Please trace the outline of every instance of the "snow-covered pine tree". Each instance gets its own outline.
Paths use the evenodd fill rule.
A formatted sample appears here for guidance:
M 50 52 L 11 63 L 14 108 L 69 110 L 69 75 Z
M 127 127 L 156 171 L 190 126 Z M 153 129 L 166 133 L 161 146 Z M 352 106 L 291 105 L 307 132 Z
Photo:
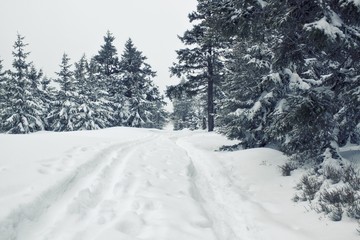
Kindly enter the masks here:
M 206 106 L 208 125 L 208 131 L 213 131 L 215 126 L 215 90 L 222 80 L 223 61 L 221 59 L 227 46 L 227 44 L 222 37 L 211 29 L 205 20 L 208 19 L 211 14 L 208 7 L 211 5 L 211 1 L 199 1 L 197 11 L 190 14 L 189 15 L 190 22 L 195 23 L 191 30 L 187 30 L 182 37 L 179 37 L 182 43 L 190 47 L 182 49 L 176 51 L 178 62 L 173 64 L 173 65 L 170 69 L 172 75 L 179 77 L 184 76 L 188 80 L 184 83 L 169 87 L 166 94 L 172 98 L 176 98 L 176 96 L 181 96 L 181 92 L 186 91 L 188 95 L 203 94 L 207 96 L 207 108 Z
M 46 106 L 46 101 L 49 99 L 44 99 L 42 93 L 43 93 L 41 89 L 41 82 L 44 76 L 42 75 L 44 75 L 42 70 L 37 70 L 33 64 L 32 63 L 29 65 L 29 69 L 27 74 L 30 81 L 32 93 L 31 92 L 33 99 L 34 97 L 34 101 L 36 101 L 42 109 L 41 118 L 44 124 L 44 128 L 46 129 L 46 117 L 48 112 L 48 108 Z
M 8 81 L 7 78 L 6 72 L 4 71 L 2 63 L 4 61 L 0 59 L 0 119 L 2 119 L 2 117 L 1 117 L 3 109 L 5 108 L 7 99 L 8 99 L 6 95 L 7 95 L 6 85 Z M 0 125 L 0 132 L 3 132 L 2 124 L 3 124 L 1 120 Z
M 75 81 L 73 76 L 73 72 L 70 69 L 72 65 L 69 63 L 70 59 L 66 53 L 63 53 L 62 60 L 60 65 L 60 71 L 56 73 L 59 77 L 54 81 L 60 84 L 60 90 L 56 93 L 55 100 L 52 104 L 51 110 L 47 118 L 51 129 L 54 131 L 71 131 L 76 130 L 76 124 L 79 112 L 79 96 L 76 90 Z
M 358 15 L 347 11 L 350 6 L 359 13 L 360 6 L 356 7 L 355 3 L 338 1 L 301 1 L 289 1 L 285 4 L 281 4 L 277 1 L 269 1 L 270 13 L 275 16 L 286 13 L 286 18 L 275 17 L 272 22 L 283 38 L 274 46 L 277 70 L 282 71 L 283 78 L 287 80 L 291 91 L 287 98 L 287 110 L 277 116 L 278 126 L 275 127 L 275 136 L 283 136 L 283 150 L 289 154 L 295 154 L 297 159 L 313 161 L 317 163 L 322 163 L 328 151 L 332 158 L 342 162 L 338 150 L 338 144 L 344 144 L 352 133 L 359 122 L 359 116 L 355 113 L 359 105 L 355 103 L 348 85 L 359 83 L 356 78 L 359 74 L 358 66 L 359 54 L 354 54 L 360 51 L 359 27 Z M 311 143 L 307 144 L 310 139 Z
M 225 96 L 221 101 L 221 107 L 219 112 L 220 131 L 231 139 L 240 139 L 244 148 L 260 147 L 264 146 L 272 141 L 267 131 L 272 123 L 272 119 L 269 115 L 277 107 L 279 99 L 283 96 L 286 89 L 282 89 L 282 83 L 278 74 L 271 72 L 273 54 L 267 43 L 248 39 L 244 40 L 234 45 L 232 53 L 227 56 L 227 65 L 226 63 L 227 72 L 225 77 L 226 81 L 223 85 L 223 89 Z
M 5 80 L 7 80 L 6 77 L 7 79 L 6 73 L 3 68 L 2 62 L 4 61 L 0 59 L 0 105 L 5 103 L 4 102 L 6 97 L 5 96 L 5 85 L 7 81 Z
M 98 75 L 94 73 L 93 78 L 96 75 L 98 83 L 99 88 L 102 89 L 103 96 L 101 98 L 105 104 L 104 106 L 111 108 L 112 114 L 107 117 L 108 121 L 108 126 L 121 126 L 126 124 L 126 120 L 128 117 L 128 103 L 124 94 L 125 90 L 125 86 L 122 82 L 119 60 L 117 54 L 117 50 L 114 44 L 115 37 L 108 31 L 104 37 L 104 43 L 98 53 L 93 59 L 94 61 L 91 62 L 93 71 L 97 69 Z
M 24 37 L 18 34 L 14 46 L 13 55 L 14 59 L 12 64 L 14 69 L 10 72 L 10 76 L 5 83 L 5 93 L 8 99 L 2 109 L 1 112 L 2 131 L 8 133 L 21 134 L 44 130 L 44 125 L 41 117 L 43 112 L 42 105 L 33 93 L 38 86 L 33 84 L 29 77 L 30 63 L 27 62 L 27 58 L 29 53 L 25 51 L 25 47 L 29 44 L 24 44 Z
M 155 127 L 156 124 L 152 121 L 154 119 L 155 109 L 157 114 L 161 114 L 164 104 L 162 99 L 156 86 L 154 86 L 152 78 L 157 74 L 152 70 L 150 65 L 145 62 L 146 58 L 134 45 L 130 38 L 125 44 L 125 48 L 120 60 L 121 77 L 123 86 L 126 86 L 125 96 L 128 102 L 129 116 L 126 121 L 128 126 L 137 127 Z M 156 108 L 156 106 L 161 108 Z
M 96 56 L 94 56 L 94 60 L 100 65 L 99 70 L 103 75 L 108 76 L 118 72 L 119 70 L 119 60 L 117 56 L 117 50 L 113 43 L 115 39 L 115 38 L 110 31 L 107 31 L 106 35 L 104 37 L 104 45 L 101 46 L 101 48 Z
M 47 120 L 48 114 L 49 114 L 51 110 L 52 104 L 55 100 L 56 91 L 55 87 L 51 86 L 50 84 L 52 80 L 49 78 L 45 76 L 40 80 L 40 98 L 42 102 L 44 111 L 43 110 L 43 114 L 42 118 L 44 122 L 44 126 L 45 130 L 51 130 L 51 129 Z
M 266 22 L 267 11 L 265 1 L 239 1 L 231 0 L 211 1 L 201 0 L 198 5 L 207 5 L 209 13 L 209 17 L 205 19 L 208 25 L 216 32 L 226 38 L 232 39 L 231 51 L 225 56 L 226 62 L 225 80 L 222 89 L 225 95 L 221 99 L 221 106 L 219 115 L 220 131 L 232 139 L 239 139 L 244 147 L 260 147 L 275 141 L 269 135 L 269 129 L 271 128 L 273 121 L 270 114 L 281 106 L 281 101 L 287 90 L 278 73 L 273 71 L 274 52 L 272 48 L 273 43 L 278 40 L 276 30 L 268 28 Z
M 191 96 L 187 95 L 185 91 L 184 92 L 180 92 L 177 96 L 171 99 L 173 105 L 173 109 L 172 118 L 174 126 L 174 130 L 191 129 L 193 130 L 198 129 L 202 126 L 202 121 L 206 114 L 204 111 L 205 107 L 200 104 L 205 101 L 203 99 L 199 99 L 203 96 Z M 184 84 L 186 82 L 183 77 L 180 84 Z M 203 129 L 206 129 L 206 121 L 205 125 Z
M 327 63 L 332 65 L 332 73 L 326 81 L 326 84 L 331 86 L 334 90 L 336 95 L 339 100 L 340 109 L 335 116 L 339 126 L 338 142 L 341 147 L 349 142 L 356 144 L 360 144 L 360 57 L 360 5 L 359 1 L 346 0 L 342 1 L 335 1 L 327 3 L 329 11 L 326 18 L 330 25 L 340 28 L 339 36 L 341 44 L 336 43 L 330 46 L 331 56 L 339 62 L 334 66 L 330 61 Z M 309 30 L 318 28 L 319 24 L 315 25 L 313 24 Z M 316 29 L 319 31 L 322 29 Z
M 148 100 L 152 101 L 151 102 L 149 106 L 149 111 L 151 112 L 150 119 L 150 123 L 148 127 L 160 129 L 163 129 L 168 120 L 168 113 L 165 109 L 164 106 L 166 106 L 166 102 L 164 100 L 164 96 L 160 94 L 159 88 L 153 85 L 151 91 L 150 90 L 148 96 L 149 94 Z
M 193 101 L 190 97 L 186 96 L 185 97 L 185 93 L 182 93 L 179 97 L 172 99 L 173 107 L 173 112 L 172 119 L 173 117 L 174 130 L 180 130 L 188 128 L 190 128 L 191 120 L 194 114 L 192 107 L 192 101 Z
M 74 130 L 92 130 L 104 128 L 108 125 L 108 121 L 106 107 L 102 105 L 102 100 L 92 96 L 95 95 L 99 96 L 99 85 L 91 81 L 93 76 L 91 75 L 89 65 L 84 54 L 79 61 L 75 63 L 74 78 L 77 91 L 78 95 L 78 102 L 79 106 L 77 116 L 74 123 Z
M 87 72 L 88 76 L 87 81 L 87 85 L 88 89 L 86 94 L 91 102 L 96 103 L 97 107 L 98 105 L 97 111 L 99 119 L 102 119 L 105 125 L 104 126 L 108 127 L 115 126 L 114 124 L 117 120 L 114 119 L 114 109 L 110 100 L 109 87 L 105 81 L 103 74 L 99 70 L 99 65 L 93 57 L 87 64 Z

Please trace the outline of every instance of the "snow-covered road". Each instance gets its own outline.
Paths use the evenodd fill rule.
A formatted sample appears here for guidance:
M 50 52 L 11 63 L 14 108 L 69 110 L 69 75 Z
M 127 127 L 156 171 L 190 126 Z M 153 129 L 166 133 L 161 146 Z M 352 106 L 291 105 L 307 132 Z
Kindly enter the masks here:
M 326 220 L 319 221 L 317 215 L 307 212 L 301 206 L 293 204 L 290 199 L 296 178 L 287 178 L 281 177 L 276 167 L 286 159 L 280 153 L 270 149 L 247 150 L 236 153 L 220 153 L 214 151 L 227 141 L 222 137 L 213 133 L 183 131 L 179 132 L 120 128 L 92 132 L 60 134 L 50 133 L 34 134 L 27 137 L 0 135 L 0 142 L 9 144 L 24 143 L 23 151 L 15 153 L 9 149 L 2 151 L 0 163 L 0 240 L 132 240 L 136 239 L 157 240 L 252 240 L 290 239 L 295 240 L 326 239 L 356 239 L 354 226 L 352 222 L 339 227 Z M 323 235 L 317 232 L 328 228 L 330 234 Z M 64 149 L 56 149 L 56 145 L 64 145 Z M 337 238 L 336 234 L 339 229 L 343 229 Z

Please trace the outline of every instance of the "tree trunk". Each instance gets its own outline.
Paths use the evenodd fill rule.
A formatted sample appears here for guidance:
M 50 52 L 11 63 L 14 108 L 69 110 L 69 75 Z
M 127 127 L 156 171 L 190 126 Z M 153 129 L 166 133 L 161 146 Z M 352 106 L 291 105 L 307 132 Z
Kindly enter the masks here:
M 210 132 L 214 130 L 214 90 L 213 92 L 214 86 L 212 78 L 211 81 L 209 78 L 208 87 L 208 131 Z
M 208 85 L 207 92 L 208 98 L 207 102 L 208 114 L 208 131 L 211 132 L 214 130 L 214 114 L 215 116 L 214 109 L 214 74 L 212 56 L 212 50 L 210 47 L 209 51 L 208 64 Z

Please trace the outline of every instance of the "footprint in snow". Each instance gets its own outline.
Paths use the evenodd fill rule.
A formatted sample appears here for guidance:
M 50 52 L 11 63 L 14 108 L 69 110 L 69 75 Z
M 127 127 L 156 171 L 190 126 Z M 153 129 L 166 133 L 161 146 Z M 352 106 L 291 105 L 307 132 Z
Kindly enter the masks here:
M 127 235 L 134 237 L 138 235 L 141 231 L 145 224 L 145 222 L 137 213 L 133 212 L 127 212 L 122 216 L 122 220 L 118 221 L 115 225 L 115 229 Z
M 117 215 L 117 207 L 118 203 L 115 201 L 109 200 L 105 200 L 105 201 L 101 203 L 100 208 L 98 215 L 98 224 L 102 225 L 113 220 Z

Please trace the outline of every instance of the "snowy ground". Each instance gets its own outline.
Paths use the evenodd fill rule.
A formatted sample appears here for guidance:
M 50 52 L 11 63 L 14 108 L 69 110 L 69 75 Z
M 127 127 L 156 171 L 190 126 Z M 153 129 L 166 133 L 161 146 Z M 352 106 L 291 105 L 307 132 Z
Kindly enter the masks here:
M 123 128 L 112 128 L 107 130 L 64 133 L 51 133 L 43 132 L 27 135 L 0 135 L 0 240 L 39 240 L 133 240 L 137 239 L 152 240 L 300 240 L 319 240 L 358 239 L 356 222 L 348 219 L 341 222 L 332 222 L 311 210 L 307 203 L 298 204 L 291 202 L 294 192 L 293 188 L 302 172 L 297 172 L 291 177 L 281 177 L 278 168 L 286 159 L 281 153 L 270 149 L 257 149 L 232 152 L 214 152 L 222 145 L 230 143 L 226 139 L 214 133 L 182 131 L 178 132 Z

